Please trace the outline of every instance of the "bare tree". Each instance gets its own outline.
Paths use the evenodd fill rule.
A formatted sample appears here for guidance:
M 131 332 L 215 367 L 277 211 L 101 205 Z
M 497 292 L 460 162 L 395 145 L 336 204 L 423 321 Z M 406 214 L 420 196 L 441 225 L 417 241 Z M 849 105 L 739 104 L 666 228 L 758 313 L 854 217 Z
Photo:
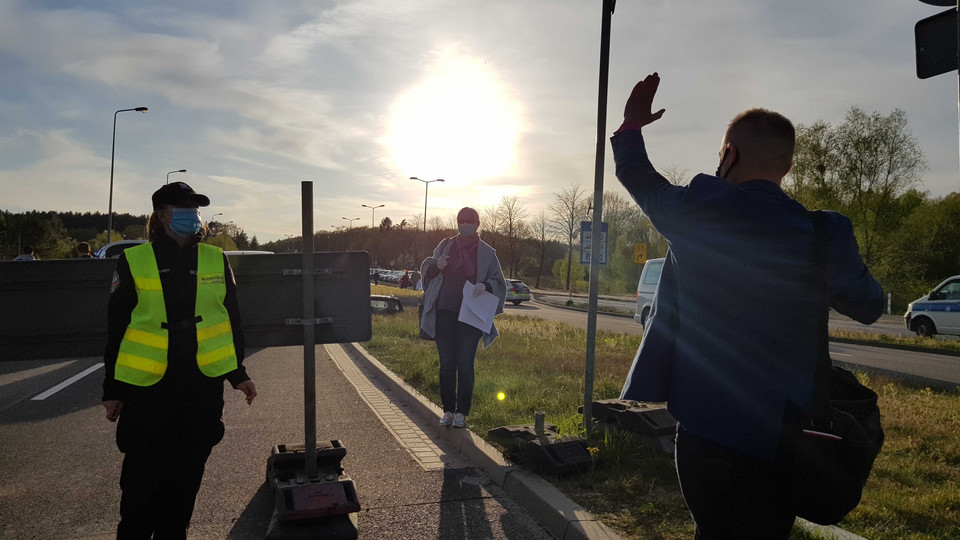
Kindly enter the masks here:
M 663 168 L 660 172 L 671 184 L 678 185 L 685 185 L 690 182 L 689 169 L 683 167 L 677 163 L 673 163 Z
M 502 233 L 501 228 L 500 217 L 496 206 L 492 206 L 482 210 L 482 225 L 484 241 L 495 249 L 497 248 L 498 240 Z
M 551 220 L 548 214 L 545 210 L 540 210 L 533 218 L 530 226 L 534 249 L 535 250 L 538 263 L 538 269 L 534 287 L 539 288 L 540 284 L 540 280 L 545 262 L 548 248 L 548 243 L 551 239 Z
M 570 276 L 573 248 L 579 237 L 580 221 L 587 217 L 590 200 L 589 194 L 578 184 L 572 184 L 558 193 L 554 194 L 554 201 L 547 206 L 552 218 L 551 226 L 555 235 L 567 244 L 568 250 L 568 255 L 566 275 L 566 289 L 570 291 Z
M 526 226 L 524 220 L 527 212 L 523 204 L 519 200 L 517 196 L 503 196 L 496 209 L 503 236 L 505 236 L 508 244 L 508 277 L 515 277 L 517 268 L 518 260 L 517 252 L 522 239 L 526 234 Z

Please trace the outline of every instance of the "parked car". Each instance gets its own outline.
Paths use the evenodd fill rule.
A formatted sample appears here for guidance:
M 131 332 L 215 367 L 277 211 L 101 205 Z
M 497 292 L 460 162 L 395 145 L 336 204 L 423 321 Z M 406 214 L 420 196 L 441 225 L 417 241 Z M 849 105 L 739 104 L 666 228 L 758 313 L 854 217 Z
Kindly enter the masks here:
M 379 314 L 393 314 L 403 312 L 403 307 L 399 297 L 392 295 L 370 295 L 371 312 Z
M 929 293 L 909 304 L 904 317 L 906 327 L 920 336 L 932 337 L 937 334 L 952 335 L 960 335 L 960 275 L 955 275 L 942 282 Z
M 117 258 L 125 250 L 131 247 L 145 243 L 147 240 L 122 240 L 109 243 L 94 252 L 93 256 L 100 259 Z
M 508 286 L 505 300 L 511 302 L 515 305 L 519 305 L 524 301 L 530 301 L 531 297 L 529 287 L 520 280 L 508 279 L 506 281 Z
M 641 272 L 640 278 L 638 282 L 636 311 L 634 317 L 634 321 L 644 326 L 649 315 L 660 278 L 665 258 L 647 259 Z

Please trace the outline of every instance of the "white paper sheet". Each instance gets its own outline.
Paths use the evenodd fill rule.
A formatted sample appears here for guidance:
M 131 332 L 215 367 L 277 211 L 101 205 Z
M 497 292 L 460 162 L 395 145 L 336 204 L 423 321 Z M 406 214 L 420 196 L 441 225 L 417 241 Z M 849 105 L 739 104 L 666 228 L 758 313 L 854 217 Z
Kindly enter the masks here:
M 495 295 L 485 291 L 478 296 L 474 296 L 475 285 L 468 281 L 464 283 L 463 294 L 463 299 L 458 319 L 460 321 L 475 327 L 486 333 L 490 331 L 499 301 Z

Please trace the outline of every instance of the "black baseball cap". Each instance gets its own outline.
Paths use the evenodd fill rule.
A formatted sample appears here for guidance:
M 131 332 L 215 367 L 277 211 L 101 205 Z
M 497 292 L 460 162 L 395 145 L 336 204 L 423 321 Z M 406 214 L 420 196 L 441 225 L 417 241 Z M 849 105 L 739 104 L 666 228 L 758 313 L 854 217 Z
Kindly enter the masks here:
M 165 185 L 153 193 L 152 197 L 152 201 L 154 209 L 158 209 L 166 205 L 183 205 L 188 203 L 195 204 L 199 207 L 204 207 L 209 206 L 210 202 L 209 198 L 204 195 L 196 193 L 189 185 L 183 182 L 174 182 Z

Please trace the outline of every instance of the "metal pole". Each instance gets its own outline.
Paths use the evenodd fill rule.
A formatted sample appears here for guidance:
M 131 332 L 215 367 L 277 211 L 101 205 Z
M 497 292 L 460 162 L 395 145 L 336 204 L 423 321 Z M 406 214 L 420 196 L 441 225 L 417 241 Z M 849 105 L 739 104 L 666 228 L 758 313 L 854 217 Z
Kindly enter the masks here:
M 425 192 L 424 215 L 424 232 L 426 232 L 427 222 L 427 202 L 429 182 L 425 182 Z
M 304 325 L 304 396 L 305 448 L 305 470 L 308 477 L 317 477 L 316 448 L 316 382 L 314 306 L 314 243 L 313 220 L 313 186 L 311 181 L 302 181 L 302 273 L 303 283 L 302 306 Z
M 960 0 L 958 0 L 957 11 L 957 32 L 958 36 L 957 51 L 958 83 L 958 129 L 960 129 Z
M 587 330 L 586 357 L 583 416 L 584 427 L 588 436 L 592 428 L 592 404 L 593 400 L 597 312 L 597 299 L 599 287 L 599 250 L 601 234 L 604 162 L 606 139 L 606 118 L 609 63 L 609 50 L 611 19 L 615 6 L 615 0 L 604 0 L 603 5 L 600 56 L 600 65 L 598 99 L 594 196 L 592 230 Z
M 112 196 L 113 190 L 114 168 L 115 144 L 117 114 L 122 111 L 116 111 L 114 115 L 112 141 L 110 179 L 108 212 L 108 222 L 107 233 L 108 231 L 107 244 L 108 244 L 112 241 L 111 237 L 112 233 Z

